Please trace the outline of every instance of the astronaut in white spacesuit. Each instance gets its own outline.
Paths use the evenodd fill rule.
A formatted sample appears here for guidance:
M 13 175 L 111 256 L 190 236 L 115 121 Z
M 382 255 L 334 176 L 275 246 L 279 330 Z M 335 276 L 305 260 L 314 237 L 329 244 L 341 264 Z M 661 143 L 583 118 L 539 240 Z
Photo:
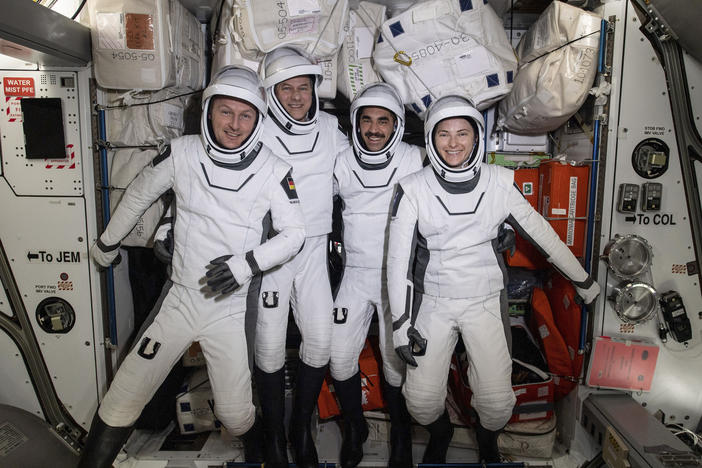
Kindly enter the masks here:
M 424 457 L 424 463 L 444 463 L 453 429 L 444 406 L 450 360 L 460 332 L 470 359 L 468 378 L 473 394 L 471 405 L 477 412 L 479 424 L 476 430 L 481 462 L 499 462 L 497 435 L 511 417 L 515 398 L 511 383 L 511 361 L 501 317 L 501 295 L 506 279 L 501 257 L 497 252 L 498 228 L 507 220 L 524 238 L 531 241 L 558 270 L 571 280 L 585 303 L 593 302 L 600 289 L 547 222 L 529 204 L 514 183 L 513 172 L 506 168 L 482 163 L 484 152 L 484 124 L 482 116 L 467 99 L 456 96 L 439 98 L 428 110 L 424 125 L 426 147 L 431 166 L 400 180 L 393 202 L 387 263 L 388 285 L 396 351 L 408 364 L 403 391 L 410 414 L 431 433 Z
M 151 203 L 169 188 L 173 188 L 178 215 L 174 228 L 171 280 L 172 284 L 154 321 L 145 331 L 121 365 L 95 417 L 80 464 L 87 468 L 110 466 L 143 407 L 174 364 L 193 341 L 199 342 L 206 357 L 217 417 L 229 431 L 244 441 L 246 461 L 262 462 L 260 424 L 255 417 L 244 327 L 248 294 L 258 290 L 249 286 L 254 277 L 294 257 L 304 240 L 305 229 L 290 167 L 260 142 L 267 109 L 264 91 L 256 73 L 244 68 L 228 67 L 216 75 L 204 92 L 201 134 L 177 138 L 131 183 L 107 227 L 91 250 L 92 258 L 102 266 L 108 266 L 115 260 L 120 242 Z M 267 230 L 264 224 L 269 217 L 277 235 L 266 242 Z
M 336 154 L 349 147 L 347 137 L 339 131 L 336 118 L 320 110 L 317 89 L 322 79 L 321 66 L 296 48 L 281 47 L 267 54 L 261 64 L 260 73 L 267 95 L 270 118 L 265 122 L 263 142 L 293 167 L 305 221 L 306 235 L 304 246 L 294 259 L 263 276 L 259 301 L 255 346 L 255 375 L 264 422 L 266 462 L 268 468 L 288 467 L 284 422 L 284 369 L 287 328 L 290 305 L 302 338 L 299 352 L 300 360 L 297 372 L 295 394 L 289 430 L 295 463 L 302 468 L 317 468 L 318 458 L 311 434 L 310 423 L 329 359 L 333 304 L 327 266 L 327 235 L 331 230 L 333 171 Z
M 343 242 L 346 256 L 342 280 L 335 300 L 330 367 L 335 392 L 340 402 L 344 421 L 344 435 L 340 457 L 341 466 L 347 468 L 357 466 L 363 456 L 363 443 L 369 432 L 363 416 L 361 401 L 361 380 L 358 360 L 368 332 L 374 309 L 378 314 L 380 348 L 383 362 L 384 386 L 382 391 L 391 416 L 391 450 L 389 466 L 395 468 L 412 466 L 410 419 L 401 393 L 405 364 L 394 351 L 392 336 L 392 322 L 385 283 L 385 257 L 390 206 L 397 180 L 423 168 L 420 148 L 403 142 L 405 115 L 401 98 L 392 86 L 384 83 L 376 83 L 367 86 L 358 93 L 350 108 L 353 147 L 338 155 L 334 172 L 337 188 L 336 192 L 342 200 Z

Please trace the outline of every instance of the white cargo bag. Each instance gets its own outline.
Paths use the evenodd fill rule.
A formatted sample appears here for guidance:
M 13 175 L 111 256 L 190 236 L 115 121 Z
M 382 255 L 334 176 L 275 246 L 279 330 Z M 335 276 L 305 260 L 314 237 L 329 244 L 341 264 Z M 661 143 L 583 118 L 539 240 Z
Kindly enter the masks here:
M 352 9 L 349 13 L 345 39 L 339 57 L 338 90 L 352 102 L 357 92 L 365 85 L 381 81 L 373 67 L 371 58 L 374 44 L 377 39 L 379 28 L 386 19 L 385 14 L 386 10 L 385 6 L 361 0 L 357 9 Z
M 317 60 L 322 69 L 322 74 L 323 80 L 320 84 L 318 90 L 319 99 L 333 99 L 336 97 L 337 89 L 337 81 L 338 69 L 337 56 L 333 56 Z
M 175 49 L 176 71 L 176 84 L 194 90 L 199 90 L 204 87 L 206 66 L 205 53 L 205 44 L 204 35 L 201 24 L 195 16 L 182 6 L 179 0 L 170 0 L 170 17 L 171 25 L 170 32 Z
M 549 153 L 549 135 L 545 133 L 530 135 L 521 135 L 498 129 L 495 128 L 495 119 L 497 111 L 497 105 L 491 107 L 484 112 L 485 117 L 486 139 L 486 153 L 496 152 L 503 153 Z
M 397 16 L 409 8 L 418 1 L 415 0 L 375 0 L 380 4 L 385 5 L 388 17 L 393 17 Z
M 473 100 L 479 110 L 485 109 L 509 92 L 517 65 L 517 61 L 501 21 L 490 6 L 482 0 L 433 0 L 420 3 L 384 23 L 373 53 L 376 69 L 384 81 L 394 85 L 405 103 L 422 118 L 431 102 L 442 96 L 452 94 L 465 96 Z
M 266 53 L 282 45 L 296 45 L 304 49 L 310 54 L 318 58 L 324 58 L 335 56 L 342 44 L 344 37 L 344 27 L 348 14 L 348 0 L 235 0 L 233 10 L 233 29 L 236 35 L 235 42 L 239 43 L 242 55 L 253 60 L 260 58 L 261 51 Z
M 181 389 L 181 393 L 176 398 L 176 417 L 178 424 L 179 430 L 181 434 L 191 434 L 216 430 L 221 429 L 221 423 L 216 418 L 214 414 L 214 399 L 206 368 L 199 368 L 187 378 L 185 383 Z
M 255 71 L 258 71 L 260 61 L 262 57 L 262 54 L 254 59 L 245 58 L 240 51 L 235 38 L 235 33 L 233 21 L 233 6 L 234 0 L 225 0 L 221 8 L 221 17 L 213 16 L 210 25 L 212 31 L 214 31 L 213 50 L 213 56 L 210 76 L 215 76 L 220 69 L 229 65 L 236 65 L 245 66 Z
M 168 143 L 172 139 L 182 135 L 184 131 L 184 120 L 185 98 L 179 95 L 185 90 L 169 88 L 156 92 L 129 93 L 122 95 L 108 92 L 108 105 L 105 111 L 107 123 L 107 141 L 116 146 L 158 145 L 164 143 Z M 109 108 L 113 106 L 123 106 L 127 107 Z
M 211 69 L 211 76 L 215 75 L 220 69 L 228 65 L 243 65 L 257 72 L 264 53 L 262 52 L 242 51 L 242 45 L 236 30 L 236 22 L 233 16 L 234 4 L 237 0 L 225 0 L 222 10 L 222 15 L 217 26 L 217 23 L 211 25 L 213 29 L 219 29 L 215 34 L 213 49 L 213 57 Z M 323 79 L 318 91 L 320 99 L 332 99 L 336 96 L 337 80 L 337 57 L 335 56 L 318 58 L 323 72 Z
M 106 88 L 156 90 L 175 84 L 175 61 L 168 30 L 169 0 L 92 0 L 88 2 L 90 18 L 94 67 L 96 79 L 99 85 Z
M 517 49 L 520 65 L 511 93 L 499 103 L 498 127 L 520 134 L 538 134 L 554 130 L 566 122 L 583 104 L 593 83 L 597 68 L 599 44 L 600 17 L 594 14 L 555 0 L 521 39 Z
M 130 149 L 113 151 L 110 172 L 110 211 L 114 212 L 122 198 L 127 187 L 139 174 L 159 153 L 155 150 Z M 140 218 L 134 228 L 122 241 L 122 246 L 139 247 L 153 247 L 153 237 L 165 210 L 163 203 L 157 199 Z

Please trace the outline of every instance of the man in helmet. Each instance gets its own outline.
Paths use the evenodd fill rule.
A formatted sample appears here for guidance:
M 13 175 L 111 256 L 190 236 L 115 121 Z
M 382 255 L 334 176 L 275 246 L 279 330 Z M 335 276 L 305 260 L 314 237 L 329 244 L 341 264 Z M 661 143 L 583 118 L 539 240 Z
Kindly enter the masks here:
M 287 467 L 288 463 L 284 424 L 284 370 L 286 336 L 290 304 L 302 338 L 293 409 L 289 430 L 295 463 L 302 468 L 317 468 L 318 459 L 310 429 L 311 418 L 329 361 L 333 303 L 327 270 L 327 235 L 331 230 L 333 171 L 336 154 L 348 147 L 348 140 L 338 129 L 337 118 L 319 110 L 317 89 L 322 79 L 321 67 L 297 48 L 281 47 L 268 53 L 261 64 L 260 71 L 268 101 L 270 118 L 265 123 L 263 141 L 277 154 L 293 166 L 293 172 L 300 185 L 299 192 L 307 235 L 303 248 L 292 261 L 265 275 L 262 280 L 255 345 L 256 379 L 264 421 L 266 448 L 266 467 L 271 468 Z
M 497 435 L 511 417 L 515 399 L 511 383 L 511 361 L 500 312 L 506 305 L 504 286 L 506 279 L 501 257 L 497 252 L 499 226 L 506 221 L 540 250 L 573 283 L 586 304 L 592 302 L 599 293 L 599 288 L 551 227 L 529 204 L 514 183 L 513 172 L 503 167 L 484 164 L 484 124 L 482 116 L 468 100 L 455 95 L 439 98 L 428 110 L 425 120 L 425 142 L 431 166 L 401 179 L 392 204 L 388 260 L 388 290 L 393 321 L 393 340 L 397 352 L 408 364 L 403 392 L 411 415 L 430 431 L 430 439 L 424 455 L 424 463 L 444 463 L 453 430 L 444 406 L 447 376 L 452 352 L 460 332 L 470 359 L 468 378 L 473 394 L 471 405 L 477 412 L 479 424 L 476 430 L 480 460 L 488 463 L 499 462 Z
M 378 314 L 380 350 L 382 355 L 384 380 L 383 395 L 390 411 L 391 423 L 391 452 L 389 462 L 391 468 L 409 468 L 413 465 L 409 415 L 400 391 L 404 375 L 405 364 L 394 351 L 392 339 L 392 323 L 385 285 L 384 255 L 387 247 L 387 230 L 389 209 L 396 183 L 399 179 L 423 168 L 420 148 L 402 142 L 405 118 L 402 100 L 393 87 L 384 83 L 374 83 L 360 90 L 350 107 L 353 147 L 338 155 L 334 173 L 343 207 L 343 243 L 346 254 L 345 268 L 338 293 L 335 299 L 330 368 L 336 394 L 340 402 L 344 421 L 344 430 L 340 461 L 342 468 L 355 467 L 363 457 L 362 445 L 369 432 L 363 416 L 361 401 L 361 381 L 358 361 L 375 309 Z
M 216 75 L 203 93 L 203 110 L 200 136 L 192 135 L 174 139 L 130 185 L 107 227 L 91 250 L 92 258 L 102 266 L 109 266 L 116 258 L 120 241 L 131 229 L 148 206 L 169 188 L 173 188 L 178 215 L 174 230 L 170 288 L 154 321 L 143 333 L 120 367 L 94 419 L 79 467 L 110 467 L 142 409 L 171 367 L 193 341 L 199 341 L 206 359 L 215 402 L 215 414 L 229 431 L 244 440 L 246 460 L 253 462 L 262 462 L 259 425 L 255 418 L 244 328 L 248 294 L 256 289 L 250 285 L 259 274 L 288 260 L 298 251 L 304 240 L 304 227 L 290 167 L 259 142 L 267 107 L 263 89 L 256 73 L 244 68 L 228 67 Z M 266 242 L 263 226 L 268 214 L 278 235 Z

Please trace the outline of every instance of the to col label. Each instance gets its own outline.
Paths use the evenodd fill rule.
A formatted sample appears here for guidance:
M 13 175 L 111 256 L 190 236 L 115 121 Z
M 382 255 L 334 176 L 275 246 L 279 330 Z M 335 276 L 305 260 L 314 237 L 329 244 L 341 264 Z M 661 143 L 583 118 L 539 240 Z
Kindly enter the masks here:
M 51 252 L 44 250 L 39 250 L 35 251 L 27 251 L 27 258 L 30 263 L 79 263 L 81 260 L 79 251 L 57 251 Z
M 668 226 L 677 225 L 673 213 L 657 213 L 652 215 L 644 214 L 631 215 L 626 217 L 625 220 L 634 224 L 647 225 L 661 225 Z
M 35 92 L 34 79 L 31 77 L 21 78 L 23 77 L 5 77 L 3 80 L 4 93 L 6 97 L 12 96 L 29 97 L 35 97 Z

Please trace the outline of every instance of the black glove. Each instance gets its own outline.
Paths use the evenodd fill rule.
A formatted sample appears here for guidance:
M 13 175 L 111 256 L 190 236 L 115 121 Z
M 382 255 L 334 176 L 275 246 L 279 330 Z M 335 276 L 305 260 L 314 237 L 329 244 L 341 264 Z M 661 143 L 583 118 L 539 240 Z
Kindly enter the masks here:
M 409 347 L 413 356 L 421 356 L 425 355 L 427 346 L 427 341 L 420 333 L 420 332 L 413 327 L 410 327 L 407 333 L 409 340 Z
M 401 345 L 395 349 L 401 359 L 409 365 L 417 367 L 417 363 L 414 356 L 421 356 L 425 355 L 427 346 L 427 340 L 414 327 L 410 327 L 407 332 L 407 335 L 409 339 L 409 343 L 406 345 Z
M 503 223 L 498 229 L 497 244 L 497 251 L 500 253 L 507 251 L 510 253 L 510 257 L 514 255 L 515 251 L 515 234 L 512 229 L 506 228 Z
M 173 230 L 169 228 L 165 239 L 159 239 L 154 241 L 153 249 L 154 253 L 158 260 L 167 265 L 171 263 L 173 255 L 174 246 L 173 241 Z
M 211 268 L 206 272 L 207 284 L 213 292 L 217 292 L 221 294 L 226 294 L 234 291 L 240 287 L 226 261 L 230 259 L 233 255 L 224 255 L 211 261 L 209 265 Z
M 409 345 L 402 345 L 394 349 L 402 361 L 403 361 L 408 365 L 415 367 L 419 366 L 418 365 L 415 359 L 412 355 Z

